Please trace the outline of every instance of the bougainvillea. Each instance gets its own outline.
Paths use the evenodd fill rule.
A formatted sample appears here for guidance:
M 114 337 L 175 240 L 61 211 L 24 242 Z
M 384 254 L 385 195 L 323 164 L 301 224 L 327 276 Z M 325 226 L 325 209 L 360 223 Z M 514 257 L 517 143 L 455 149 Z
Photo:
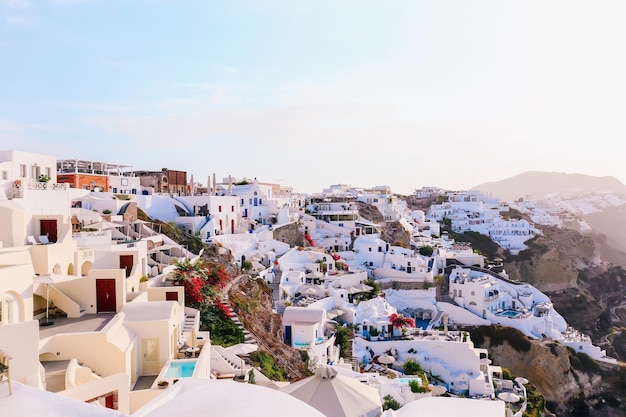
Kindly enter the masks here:
M 174 281 L 175 285 L 181 285 L 185 287 L 186 304 L 195 307 L 203 303 L 218 304 L 221 296 L 221 291 L 229 280 L 229 276 L 225 269 L 218 263 L 199 261 L 192 263 L 187 260 L 176 263 L 174 274 Z M 225 307 L 218 307 L 224 309 L 227 314 L 230 314 Z
M 399 315 L 394 313 L 389 316 L 389 320 L 393 327 L 399 328 L 406 327 L 415 327 L 415 321 L 413 318 L 409 317 L 404 317 L 403 315 Z

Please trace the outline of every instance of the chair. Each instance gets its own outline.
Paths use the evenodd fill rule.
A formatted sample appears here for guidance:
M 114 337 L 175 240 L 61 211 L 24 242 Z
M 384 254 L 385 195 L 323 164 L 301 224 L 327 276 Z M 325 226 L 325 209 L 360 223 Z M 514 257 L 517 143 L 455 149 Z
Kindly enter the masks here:
M 28 244 L 31 245 L 37 245 L 38 243 L 35 238 L 34 236 L 28 236 L 27 239 Z
M 40 235 L 38 238 L 39 242 L 42 244 L 49 244 L 50 242 L 47 236 L 45 235 Z
M 8 382 L 9 390 L 9 395 L 12 395 L 11 378 L 10 379 L 9 362 L 12 357 L 0 349 L 0 382 Z M 6 381 L 2 380 L 6 377 Z

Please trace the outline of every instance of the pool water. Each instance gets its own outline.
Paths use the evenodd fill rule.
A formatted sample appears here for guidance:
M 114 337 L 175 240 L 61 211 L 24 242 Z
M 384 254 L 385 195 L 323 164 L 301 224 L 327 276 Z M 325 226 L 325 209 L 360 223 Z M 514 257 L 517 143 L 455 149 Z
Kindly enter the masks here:
M 421 378 L 408 378 L 404 377 L 398 379 L 400 383 L 407 384 L 411 381 L 413 380 L 418 381 L 418 382 L 420 386 L 422 385 L 422 381 Z
M 196 361 L 188 361 L 186 362 L 171 362 L 168 368 L 163 377 L 166 378 L 171 378 L 192 377 L 195 368 Z
M 503 311 L 497 315 L 507 317 L 516 317 L 520 315 L 521 313 L 517 311 L 511 310 L 505 310 L 507 311 Z
M 418 329 L 420 328 L 426 330 L 428 326 L 430 323 L 430 319 L 415 319 L 415 324 Z

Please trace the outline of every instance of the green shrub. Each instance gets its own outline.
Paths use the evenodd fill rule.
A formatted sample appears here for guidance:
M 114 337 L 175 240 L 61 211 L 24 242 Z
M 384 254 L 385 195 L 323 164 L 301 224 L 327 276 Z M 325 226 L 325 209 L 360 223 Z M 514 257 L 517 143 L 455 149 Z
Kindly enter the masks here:
M 383 399 L 383 411 L 388 409 L 397 410 L 401 407 L 398 401 L 390 395 L 386 395 Z
M 260 372 L 270 379 L 276 381 L 288 381 L 288 374 L 286 370 L 276 363 L 273 357 L 268 353 L 264 351 L 260 351 L 251 352 L 250 356 L 250 360 L 252 364 L 260 369 Z
M 404 363 L 403 369 L 405 375 L 417 375 L 422 372 L 424 372 L 424 371 L 421 365 L 413 358 L 408 358 Z

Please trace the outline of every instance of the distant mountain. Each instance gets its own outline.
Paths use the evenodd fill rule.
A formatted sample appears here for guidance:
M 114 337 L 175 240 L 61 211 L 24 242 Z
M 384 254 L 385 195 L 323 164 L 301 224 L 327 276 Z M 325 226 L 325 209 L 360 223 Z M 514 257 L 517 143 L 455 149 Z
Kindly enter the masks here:
M 496 182 L 483 183 L 472 188 L 472 190 L 479 190 L 485 195 L 496 197 L 504 201 L 511 201 L 529 197 L 534 200 L 542 198 L 550 194 L 587 194 L 600 191 L 609 191 L 614 193 L 626 195 L 626 185 L 615 178 L 610 176 L 598 177 L 582 174 L 573 174 L 554 172 L 527 171 L 516 176 Z
M 626 268 L 626 234 L 622 233 L 626 225 L 626 185 L 613 177 L 597 177 L 581 174 L 571 174 L 552 172 L 543 172 L 529 171 L 505 180 L 481 184 L 471 189 L 479 190 L 485 195 L 499 198 L 503 201 L 516 201 L 520 199 L 537 201 L 548 195 L 552 196 L 555 201 L 559 201 L 561 207 L 570 207 L 569 211 L 587 223 L 594 232 L 592 234 L 600 256 L 604 260 Z M 565 223 L 565 227 L 572 227 L 577 230 L 577 222 Z

